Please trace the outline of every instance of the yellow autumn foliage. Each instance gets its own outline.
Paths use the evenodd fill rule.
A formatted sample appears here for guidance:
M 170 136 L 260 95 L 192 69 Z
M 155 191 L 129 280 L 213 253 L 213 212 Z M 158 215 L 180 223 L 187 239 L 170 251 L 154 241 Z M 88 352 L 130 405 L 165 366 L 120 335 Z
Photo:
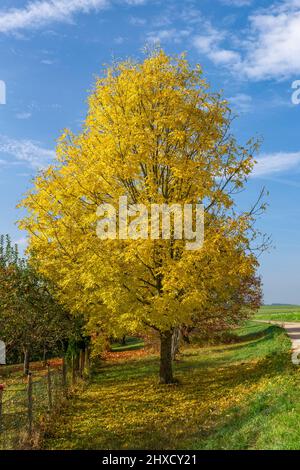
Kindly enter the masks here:
M 21 204 L 29 213 L 19 225 L 31 235 L 29 248 L 38 270 L 55 282 L 58 288 L 58 296 L 74 313 L 83 312 L 89 320 L 92 331 L 118 333 L 122 331 L 133 332 L 150 326 L 162 333 L 180 325 L 202 324 L 213 321 L 231 324 L 245 314 L 243 308 L 253 308 L 252 298 L 260 287 L 251 283 L 255 276 L 258 261 L 249 249 L 253 216 L 250 212 L 237 215 L 234 209 L 234 193 L 242 188 L 253 167 L 256 144 L 250 141 L 244 148 L 228 132 L 231 118 L 227 103 L 221 96 L 210 91 L 199 66 L 192 68 L 184 56 L 170 57 L 159 50 L 140 63 L 126 61 L 107 69 L 105 75 L 97 80 L 89 101 L 89 108 L 83 129 L 77 136 L 66 130 L 58 142 L 56 162 L 36 178 L 32 189 Z M 205 240 L 202 249 L 189 251 L 184 248 L 186 240 L 152 240 L 148 239 L 128 240 L 100 240 L 96 233 L 98 205 L 107 203 L 117 206 L 120 196 L 127 196 L 130 204 L 195 204 L 200 202 L 205 205 Z M 237 295 L 245 286 L 245 293 Z

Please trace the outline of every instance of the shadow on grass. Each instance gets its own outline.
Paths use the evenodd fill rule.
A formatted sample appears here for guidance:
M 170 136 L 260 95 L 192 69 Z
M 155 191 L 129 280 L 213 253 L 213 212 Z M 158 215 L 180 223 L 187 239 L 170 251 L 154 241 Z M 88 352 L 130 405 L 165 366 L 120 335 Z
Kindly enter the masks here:
M 137 350 L 144 348 L 145 344 L 143 339 L 136 337 L 126 337 L 125 344 L 119 343 L 117 343 L 113 344 L 111 348 L 112 352 L 121 352 Z
M 236 335 L 236 341 L 240 343 L 243 342 L 243 343 L 257 339 L 269 337 L 267 338 L 271 339 L 276 335 L 281 334 L 282 331 L 278 326 L 274 325 L 270 325 L 265 329 L 260 331 L 252 332 L 241 335 Z
M 238 345 L 230 345 L 226 348 L 215 347 L 195 350 L 186 350 L 182 361 L 175 365 L 175 374 L 181 382 L 175 386 L 161 386 L 157 384 L 158 358 L 154 357 L 104 366 L 93 378 L 90 386 L 84 394 L 74 400 L 66 412 L 59 429 L 50 434 L 45 442 L 47 448 L 98 449 L 177 449 L 205 447 L 204 440 L 217 431 L 221 432 L 224 427 L 224 414 L 227 421 L 234 420 L 236 415 L 234 411 L 239 396 L 238 404 L 244 411 L 238 411 L 242 416 L 241 425 L 248 419 L 245 405 L 252 396 L 256 386 L 264 380 L 270 381 L 290 369 L 289 343 L 283 331 L 276 326 L 270 326 L 256 334 L 248 333 L 240 336 Z M 259 413 L 259 403 L 255 411 Z M 256 357 L 252 351 L 257 351 Z
M 198 374 L 207 374 L 207 369 L 211 367 L 213 371 L 222 366 L 222 374 L 225 378 L 225 381 L 236 376 L 237 383 L 241 382 L 237 378 L 245 379 L 245 370 L 247 376 L 250 375 L 257 377 L 256 368 L 260 375 L 272 375 L 285 368 L 290 361 L 290 353 L 287 351 L 280 351 L 274 340 L 285 336 L 281 328 L 277 326 L 269 326 L 262 332 L 247 334 L 240 337 L 237 345 L 232 344 L 225 346 L 215 346 L 208 349 L 194 351 L 188 349 L 184 352 L 183 360 L 174 364 L 174 374 L 179 377 L 179 388 L 182 381 L 183 385 L 186 381 L 183 374 L 187 371 L 194 371 Z M 92 382 L 101 385 L 104 381 L 106 385 L 115 386 L 116 381 L 121 382 L 131 380 L 141 380 L 147 377 L 152 377 L 154 382 L 157 381 L 157 377 L 159 365 L 159 359 L 157 356 L 140 359 L 129 360 L 125 363 L 115 364 L 106 364 L 98 370 L 98 373 L 94 375 Z M 256 359 L 256 364 L 249 370 L 248 360 Z M 270 347 L 273 340 L 274 348 Z M 240 360 L 240 364 L 233 364 Z M 251 335 L 252 341 L 248 340 Z M 272 364 L 277 366 L 272 368 Z M 223 372 L 228 370 L 228 374 Z

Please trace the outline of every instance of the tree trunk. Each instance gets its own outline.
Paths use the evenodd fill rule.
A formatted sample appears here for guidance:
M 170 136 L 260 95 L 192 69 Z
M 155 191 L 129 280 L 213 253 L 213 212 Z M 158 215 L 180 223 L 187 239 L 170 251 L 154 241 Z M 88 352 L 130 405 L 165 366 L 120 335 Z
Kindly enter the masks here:
M 190 338 L 189 336 L 193 328 L 189 328 L 184 326 L 182 327 L 181 328 L 181 337 L 185 343 L 190 344 Z
M 161 344 L 160 355 L 160 383 L 165 384 L 169 384 L 174 382 L 173 376 L 172 365 L 172 330 L 160 333 Z
M 30 359 L 29 350 L 30 349 L 26 348 L 24 350 L 24 375 L 28 375 L 29 374 L 30 366 Z
M 43 352 L 43 364 L 46 368 L 47 360 L 47 351 L 46 346 L 44 343 Z
M 77 373 L 80 371 L 80 351 L 76 351 L 73 356 L 74 360 L 74 368 Z
M 68 386 L 67 381 L 67 364 L 65 354 L 62 359 L 62 382 L 64 393 L 66 393 L 67 387 Z
M 177 328 L 174 328 L 172 336 L 172 351 L 171 353 L 173 362 L 176 358 L 176 356 L 179 352 L 179 348 L 181 336 L 181 331 L 179 327 L 175 327 Z
M 86 356 L 86 352 L 85 348 L 80 350 L 80 377 L 82 378 L 84 374 L 85 366 Z
M 104 347 L 105 351 L 110 352 L 111 352 L 112 348 L 111 350 L 111 345 L 112 339 L 107 336 L 105 336 L 104 339 Z
M 75 385 L 76 381 L 76 357 L 74 353 L 73 352 L 72 359 L 72 385 Z
M 90 348 L 88 345 L 86 348 L 86 371 L 87 377 L 90 377 Z

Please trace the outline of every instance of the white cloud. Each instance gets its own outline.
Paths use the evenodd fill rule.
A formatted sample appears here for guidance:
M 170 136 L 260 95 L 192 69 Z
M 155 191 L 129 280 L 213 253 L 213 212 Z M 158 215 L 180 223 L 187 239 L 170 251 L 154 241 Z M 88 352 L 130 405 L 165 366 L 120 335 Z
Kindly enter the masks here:
M 255 79 L 282 78 L 287 78 L 295 74 L 300 74 L 300 56 L 299 52 L 300 34 L 300 0 L 287 0 L 279 5 L 273 6 L 270 9 L 254 14 L 250 17 L 251 35 L 253 38 L 249 43 L 249 47 L 242 65 L 241 70 L 248 78 Z
M 249 95 L 242 93 L 238 93 L 238 94 L 229 98 L 228 99 L 229 103 L 233 105 L 233 106 L 237 111 L 242 113 L 246 113 L 251 111 L 253 107 L 252 101 L 252 97 Z
M 169 42 L 171 41 L 175 43 L 180 43 L 182 40 L 190 35 L 191 31 L 187 29 L 179 30 L 178 30 L 174 28 L 172 29 L 164 29 L 152 32 L 147 33 L 147 38 L 148 42 L 153 43 L 158 43 Z
M 13 8 L 0 11 L 0 33 L 15 33 L 25 29 L 30 29 L 39 28 L 47 24 L 54 22 L 72 22 L 74 14 L 81 13 L 89 13 L 92 11 L 97 11 L 102 10 L 109 6 L 113 0 L 36 0 L 27 3 L 26 7 L 18 9 Z M 121 0 L 125 3 L 134 6 L 144 3 L 144 0 Z
M 199 51 L 204 53 L 206 54 L 210 54 L 212 48 L 217 48 L 222 39 L 222 36 L 218 34 L 219 33 L 215 30 L 211 30 L 210 32 L 205 35 L 197 35 L 194 39 L 194 44 Z
M 271 174 L 276 174 L 300 168 L 300 152 L 277 152 L 279 153 L 263 154 L 257 159 L 257 163 L 254 169 L 253 175 L 258 177 Z
M 209 55 L 210 59 L 216 64 L 221 64 L 225 65 L 234 63 L 235 64 L 239 62 L 240 60 L 240 55 L 236 51 L 232 51 L 227 49 L 215 49 L 217 50 L 212 50 Z
M 126 3 L 132 6 L 138 6 L 143 4 L 147 1 L 145 0 L 126 0 Z
M 226 5 L 239 7 L 248 6 L 252 3 L 252 0 L 221 0 L 222 3 L 226 4 Z
M 209 24 L 205 24 L 205 34 L 201 35 L 198 35 L 193 38 L 193 44 L 199 52 L 204 54 L 213 62 L 217 65 L 230 65 L 234 64 L 236 66 L 240 61 L 240 55 L 238 52 L 230 50 L 221 46 L 222 41 L 226 38 L 227 34 L 223 31 L 219 31 L 214 28 Z
M 0 32 L 4 33 L 13 32 L 23 29 L 32 28 L 38 28 L 47 23 L 54 22 L 64 22 L 72 20 L 72 15 L 78 12 L 82 12 L 87 13 L 91 10 L 97 8 L 104 8 L 106 5 L 106 0 L 45 0 L 43 1 L 36 1 L 28 3 L 26 7 L 22 9 L 13 9 L 5 10 L 0 12 Z
M 118 45 L 119 45 L 123 44 L 126 40 L 127 39 L 121 36 L 116 36 L 118 37 L 114 38 L 114 43 Z
M 139 26 L 144 26 L 146 23 L 146 19 L 144 18 L 136 17 L 132 16 L 131 18 L 130 16 L 130 22 L 132 25 Z
M 40 143 L 35 141 L 29 140 L 20 140 L 12 139 L 6 136 L 0 135 L 0 154 L 12 157 L 18 161 L 23 162 L 28 166 L 34 169 L 40 169 L 47 166 L 55 156 L 55 151 L 47 149 L 41 147 Z M 9 163 L 9 161 L 5 160 L 4 161 Z
M 240 34 L 238 38 L 228 32 L 218 31 L 211 26 L 200 36 L 195 36 L 194 43 L 199 52 L 206 54 L 209 59 L 217 65 L 229 66 L 231 71 L 241 77 L 253 80 L 276 79 L 286 79 L 300 74 L 300 55 L 299 51 L 300 37 L 300 0 L 285 0 L 271 4 L 268 8 L 260 9 L 252 13 L 248 19 L 248 26 L 244 29 L 245 33 Z M 231 48 L 225 47 L 226 41 L 230 43 Z
M 288 178 L 276 177 L 272 176 L 268 176 L 262 175 L 261 178 L 267 181 L 278 183 L 284 185 L 295 188 L 300 188 L 300 183 L 298 183 L 298 182 Z
M 56 62 L 54 60 L 46 59 L 42 59 L 40 63 L 44 65 L 52 65 Z

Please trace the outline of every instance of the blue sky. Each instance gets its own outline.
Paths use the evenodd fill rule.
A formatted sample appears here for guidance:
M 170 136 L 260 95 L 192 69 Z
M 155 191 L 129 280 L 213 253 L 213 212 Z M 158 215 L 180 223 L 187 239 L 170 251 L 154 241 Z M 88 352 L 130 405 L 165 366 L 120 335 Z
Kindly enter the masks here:
M 300 240 L 300 211 L 299 200 L 300 178 L 300 105 L 293 104 L 291 100 L 293 81 L 300 79 L 300 0 L 185 0 L 1 0 L 0 13 L 0 80 L 6 83 L 6 104 L 0 104 L 0 208 L 1 212 L 0 233 L 8 233 L 24 247 L 25 235 L 17 230 L 15 223 L 21 212 L 14 208 L 30 184 L 37 170 L 47 165 L 54 156 L 55 141 L 66 126 L 74 131 L 79 130 L 86 111 L 86 98 L 96 75 L 101 73 L 102 65 L 128 57 L 143 58 L 143 49 L 147 44 L 158 43 L 169 53 L 187 52 L 189 61 L 203 65 L 206 77 L 214 90 L 222 90 L 239 117 L 232 125 L 240 143 L 252 136 L 262 137 L 263 141 L 254 175 L 249 182 L 248 191 L 240 197 L 242 206 L 250 205 L 263 185 L 270 192 L 268 212 L 259 220 L 259 227 L 272 236 L 274 249 L 260 258 L 264 286 L 265 302 L 300 303 Z

